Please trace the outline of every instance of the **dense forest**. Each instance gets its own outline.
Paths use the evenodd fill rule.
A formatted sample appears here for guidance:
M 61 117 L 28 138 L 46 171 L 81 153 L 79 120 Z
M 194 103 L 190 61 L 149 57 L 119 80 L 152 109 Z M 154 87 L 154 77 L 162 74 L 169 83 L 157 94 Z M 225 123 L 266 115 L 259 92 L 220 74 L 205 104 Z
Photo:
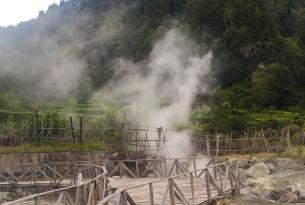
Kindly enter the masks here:
M 120 58 L 127 58 L 134 62 L 145 61 L 157 40 L 174 27 L 182 31 L 198 45 L 200 52 L 212 51 L 213 55 L 210 73 L 210 93 L 198 94 L 193 106 L 192 120 L 199 130 L 215 132 L 240 132 L 255 128 L 280 128 L 292 124 L 303 126 L 304 119 L 305 89 L 305 2 L 300 0 L 134 0 L 72 0 L 61 1 L 59 5 L 51 5 L 46 12 L 40 12 L 37 19 L 0 29 L 0 109 L 3 111 L 26 112 L 32 103 L 65 102 L 73 100 L 79 104 L 89 101 L 93 93 L 104 86 L 113 75 L 113 60 Z

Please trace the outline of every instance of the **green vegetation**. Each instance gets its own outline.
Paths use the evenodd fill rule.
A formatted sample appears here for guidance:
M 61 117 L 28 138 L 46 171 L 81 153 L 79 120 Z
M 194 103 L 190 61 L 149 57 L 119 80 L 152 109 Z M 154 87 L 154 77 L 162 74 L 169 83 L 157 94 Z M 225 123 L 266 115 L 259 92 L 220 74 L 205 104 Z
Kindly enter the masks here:
M 286 157 L 296 159 L 305 159 L 305 147 L 303 146 L 295 146 L 297 147 L 293 147 L 290 149 L 285 150 L 282 154 L 281 152 L 281 157 Z
M 135 62 L 140 62 L 146 59 L 156 41 L 169 29 L 176 27 L 182 30 L 195 40 L 203 54 L 207 50 L 213 51 L 213 59 L 211 73 L 216 91 L 208 96 L 198 96 L 196 103 L 209 105 L 202 107 L 193 105 L 192 121 L 197 132 L 234 132 L 239 133 L 256 129 L 270 128 L 279 129 L 292 124 L 303 127 L 305 118 L 305 3 L 298 0 L 132 0 L 71 0 L 61 2 L 60 5 L 52 5 L 45 13 L 41 12 L 38 19 L 23 23 L 15 27 L 0 28 L 0 44 L 7 52 L 0 56 L 0 121 L 28 119 L 33 116 L 31 104 L 39 103 L 41 116 L 51 113 L 62 116 L 73 115 L 93 116 L 98 115 L 117 120 L 122 119 L 122 114 L 112 105 L 86 103 L 94 92 L 102 88 L 113 75 L 113 62 L 119 58 L 128 58 Z M 84 62 L 86 76 L 82 76 L 81 80 L 67 92 L 52 84 L 47 87 L 56 87 L 56 92 L 46 92 L 44 82 L 50 79 L 45 77 L 53 73 L 53 67 L 64 66 L 63 60 L 72 55 Z M 68 77 L 74 72 L 61 74 Z M 42 54 L 48 52 L 48 59 Z M 17 72 L 10 72 L 14 67 Z M 101 28 L 107 28 L 105 33 Z
M 43 153 L 59 152 L 82 151 L 104 151 L 106 150 L 106 146 L 102 143 L 98 142 L 100 143 L 94 142 L 96 143 L 82 144 L 70 144 L 72 143 L 66 144 L 60 144 L 60 146 L 58 146 L 58 144 L 47 143 L 49 144 L 41 144 L 38 146 L 36 146 L 32 144 L 27 144 L 15 147 L 2 147 L 0 150 L 0 154 L 4 154 L 13 153 L 15 154 L 36 152 Z

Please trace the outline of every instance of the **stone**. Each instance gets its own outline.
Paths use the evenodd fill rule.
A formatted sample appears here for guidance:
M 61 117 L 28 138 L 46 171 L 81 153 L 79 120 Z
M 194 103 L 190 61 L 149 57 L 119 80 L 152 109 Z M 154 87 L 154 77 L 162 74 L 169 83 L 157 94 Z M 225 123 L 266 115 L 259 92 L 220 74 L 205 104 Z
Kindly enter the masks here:
M 297 193 L 291 192 L 289 192 L 279 197 L 279 200 L 276 202 L 283 203 L 296 203 L 298 201 L 298 197 Z
M 272 163 L 268 163 L 267 165 L 271 173 L 276 171 L 279 169 L 275 167 Z
M 269 168 L 266 164 L 262 163 L 258 163 L 254 165 L 247 170 L 246 169 L 245 173 L 247 177 L 257 179 L 265 176 L 269 174 L 270 174 L 270 172 Z

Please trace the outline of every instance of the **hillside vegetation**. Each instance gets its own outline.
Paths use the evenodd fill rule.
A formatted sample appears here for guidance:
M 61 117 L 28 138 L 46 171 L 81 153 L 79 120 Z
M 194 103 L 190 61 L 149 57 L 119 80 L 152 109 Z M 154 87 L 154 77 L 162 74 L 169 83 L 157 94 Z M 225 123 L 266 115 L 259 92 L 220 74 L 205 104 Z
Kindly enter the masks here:
M 193 108 L 192 119 L 195 129 L 199 132 L 241 132 L 248 130 L 270 128 L 279 129 L 292 124 L 302 127 L 304 123 L 305 85 L 305 2 L 300 0 L 128 0 L 71 0 L 62 2 L 58 5 L 51 5 L 46 12 L 41 12 L 38 18 L 18 25 L 0 29 L 0 111 L 1 121 L 18 119 L 22 116 L 32 114 L 32 103 L 38 103 L 42 112 L 74 113 L 83 115 L 121 112 L 123 111 L 103 103 L 88 103 L 95 92 L 103 87 L 114 74 L 113 66 L 116 59 L 121 58 L 130 59 L 134 62 L 141 62 L 146 60 L 157 40 L 173 27 L 178 28 L 195 41 L 201 53 L 211 50 L 213 54 L 210 76 L 210 92 L 204 95 L 197 95 Z

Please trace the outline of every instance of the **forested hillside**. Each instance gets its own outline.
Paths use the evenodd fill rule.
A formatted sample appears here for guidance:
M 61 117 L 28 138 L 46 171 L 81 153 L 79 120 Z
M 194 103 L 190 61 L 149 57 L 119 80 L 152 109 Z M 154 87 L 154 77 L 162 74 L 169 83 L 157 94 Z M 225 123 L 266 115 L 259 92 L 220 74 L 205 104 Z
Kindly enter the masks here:
M 18 25 L 0 29 L 0 109 L 7 111 L 26 111 L 31 103 L 55 103 L 73 100 L 80 103 L 89 101 L 95 91 L 101 89 L 114 75 L 113 64 L 117 58 L 126 58 L 136 63 L 145 61 L 151 52 L 155 44 L 166 32 L 174 27 L 180 30 L 195 42 L 202 54 L 210 50 L 213 54 L 209 80 L 210 92 L 198 95 L 194 104 L 192 117 L 199 130 L 230 132 L 234 131 L 241 132 L 248 129 L 267 127 L 279 128 L 292 124 L 303 125 L 305 100 L 305 2 L 300 0 L 107 0 L 69 0 L 49 7 L 47 12 L 41 12 L 38 18 Z M 200 105 L 208 105 L 208 109 Z

